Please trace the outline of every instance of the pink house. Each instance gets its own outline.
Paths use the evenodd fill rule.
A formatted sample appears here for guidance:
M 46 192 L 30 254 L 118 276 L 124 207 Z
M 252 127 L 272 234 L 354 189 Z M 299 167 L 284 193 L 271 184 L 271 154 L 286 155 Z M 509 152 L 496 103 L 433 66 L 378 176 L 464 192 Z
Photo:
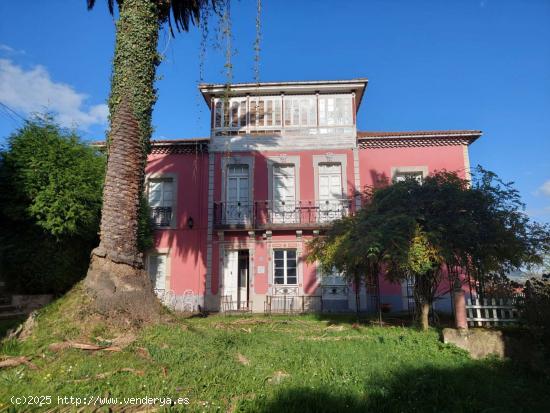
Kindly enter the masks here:
M 323 231 L 332 220 L 351 213 L 361 207 L 360 191 L 367 185 L 382 185 L 412 175 L 419 179 L 436 170 L 456 171 L 465 178 L 469 176 L 468 146 L 480 136 L 482 132 L 471 130 L 396 132 L 363 132 L 356 129 L 356 116 L 367 86 L 367 79 L 348 80 L 233 84 L 228 88 L 222 84 L 202 84 L 200 90 L 211 112 L 211 132 L 209 138 L 162 141 L 154 141 L 146 171 L 146 188 L 156 228 L 155 248 L 147 255 L 147 266 L 156 290 L 167 304 L 183 310 L 239 311 L 351 311 L 355 309 L 354 292 L 338 273 L 324 274 L 304 259 L 307 241 Z M 381 279 L 380 300 L 394 311 L 408 310 L 411 289 L 406 285 L 392 285 Z M 361 287 L 361 310 L 372 310 L 375 298 L 369 288 Z M 442 310 L 449 308 L 449 300 L 444 297 L 435 306 Z

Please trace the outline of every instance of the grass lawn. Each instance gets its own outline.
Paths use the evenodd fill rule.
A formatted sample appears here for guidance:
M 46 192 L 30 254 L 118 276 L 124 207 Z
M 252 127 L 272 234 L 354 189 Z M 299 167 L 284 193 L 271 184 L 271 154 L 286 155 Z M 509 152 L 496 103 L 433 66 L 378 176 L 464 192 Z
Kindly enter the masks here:
M 314 316 L 284 317 L 233 317 L 213 316 L 206 318 L 179 319 L 142 329 L 129 346 L 118 352 L 69 349 L 53 352 L 48 347 L 52 342 L 73 339 L 90 342 L 108 342 L 113 333 L 100 322 L 87 326 L 69 323 L 65 310 L 78 298 L 71 297 L 48 307 L 38 318 L 38 328 L 26 342 L 5 341 L 0 348 L 1 355 L 27 355 L 38 368 L 34 370 L 25 365 L 0 370 L 0 412 L 12 396 L 53 396 L 53 405 L 41 407 L 51 409 L 57 402 L 57 396 L 85 397 L 89 396 L 134 397 L 187 397 L 190 403 L 169 411 L 318 412 L 359 411 L 386 412 L 550 412 L 550 379 L 498 360 L 473 361 L 462 351 L 439 341 L 437 331 L 423 333 L 407 327 L 355 326 L 345 318 L 319 319 Z M 31 409 L 27 404 L 13 411 Z

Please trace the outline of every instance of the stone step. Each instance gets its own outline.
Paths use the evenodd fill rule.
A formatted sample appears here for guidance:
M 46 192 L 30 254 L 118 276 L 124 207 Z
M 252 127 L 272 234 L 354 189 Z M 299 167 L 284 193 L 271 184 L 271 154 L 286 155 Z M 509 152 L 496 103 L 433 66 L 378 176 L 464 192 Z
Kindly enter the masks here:
M 19 318 L 23 318 L 27 316 L 27 314 L 21 312 L 15 311 L 11 312 L 8 312 L 0 313 L 0 320 L 6 320 Z
M 5 305 L 0 305 L 0 314 L 2 313 L 6 313 L 13 312 L 17 310 L 17 307 L 10 304 L 3 304 Z
M 0 296 L 0 305 L 4 305 L 12 303 L 11 302 L 11 297 L 4 296 Z

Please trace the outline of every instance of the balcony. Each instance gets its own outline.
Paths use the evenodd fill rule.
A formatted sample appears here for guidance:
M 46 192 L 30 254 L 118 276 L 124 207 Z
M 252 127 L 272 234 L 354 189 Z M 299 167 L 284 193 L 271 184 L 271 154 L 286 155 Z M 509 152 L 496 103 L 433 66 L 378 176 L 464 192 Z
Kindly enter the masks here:
M 214 226 L 219 229 L 304 229 L 309 228 L 314 229 L 329 225 L 333 221 L 351 214 L 351 199 L 341 199 L 339 200 L 295 201 L 271 201 L 237 202 L 220 202 L 214 203 Z
M 170 227 L 172 220 L 172 207 L 151 207 L 151 218 L 153 226 L 158 228 L 163 227 Z

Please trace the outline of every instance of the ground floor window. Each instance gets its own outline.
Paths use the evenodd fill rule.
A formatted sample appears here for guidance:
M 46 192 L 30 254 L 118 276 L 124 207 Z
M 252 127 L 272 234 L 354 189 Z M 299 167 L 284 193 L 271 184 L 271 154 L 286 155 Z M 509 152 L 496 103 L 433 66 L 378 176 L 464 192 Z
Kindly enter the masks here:
M 154 290 L 158 292 L 163 292 L 166 288 L 166 282 L 167 254 L 154 254 L 149 256 L 148 261 L 148 271 Z
M 274 284 L 293 285 L 297 285 L 297 256 L 296 249 L 279 249 L 274 251 Z

